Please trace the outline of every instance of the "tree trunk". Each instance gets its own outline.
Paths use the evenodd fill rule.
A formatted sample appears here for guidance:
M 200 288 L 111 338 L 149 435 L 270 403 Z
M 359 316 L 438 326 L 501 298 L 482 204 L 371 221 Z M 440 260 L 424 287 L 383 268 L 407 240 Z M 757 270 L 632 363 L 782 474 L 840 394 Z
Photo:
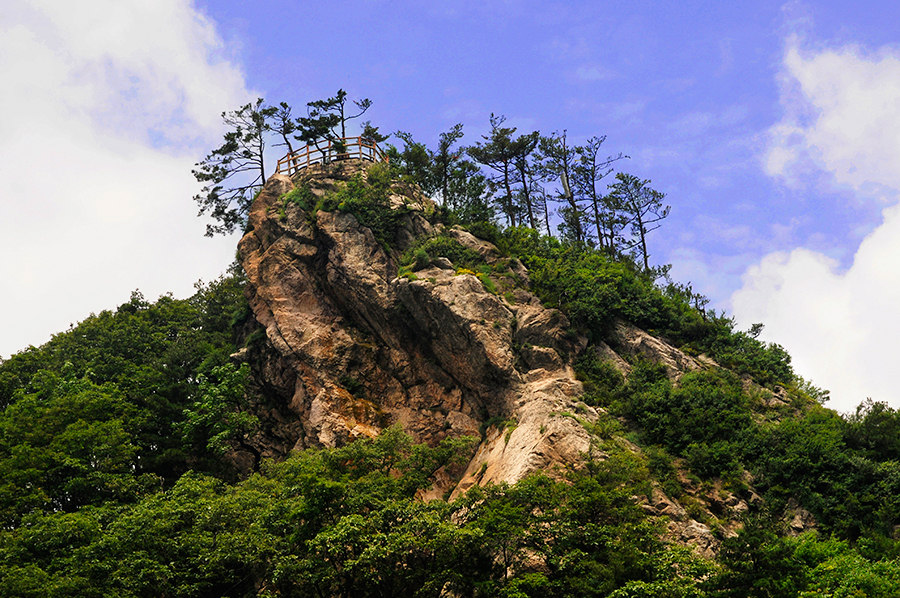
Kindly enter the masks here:
M 505 161 L 503 170 L 504 182 L 504 186 L 506 193 L 507 216 L 511 227 L 516 227 L 516 220 L 512 194 L 509 179 L 509 163 Z

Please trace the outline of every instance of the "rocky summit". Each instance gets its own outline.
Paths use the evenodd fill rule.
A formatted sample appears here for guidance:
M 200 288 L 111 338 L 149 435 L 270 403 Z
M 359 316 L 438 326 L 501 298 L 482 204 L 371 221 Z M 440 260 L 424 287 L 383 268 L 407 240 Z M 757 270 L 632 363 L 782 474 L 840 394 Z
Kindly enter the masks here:
M 616 351 L 602 341 L 591 346 L 573 330 L 564 314 L 543 304 L 531 293 L 528 272 L 518 260 L 505 258 L 495 246 L 459 228 L 436 223 L 437 206 L 414 185 L 390 184 L 383 209 L 393 211 L 393 227 L 380 235 L 344 206 L 325 206 L 322 202 L 353 181 L 365 184 L 368 162 L 351 160 L 311 167 L 294 177 L 272 175 L 250 208 L 249 227 L 239 245 L 240 261 L 248 277 L 245 294 L 263 334 L 233 357 L 253 365 L 255 382 L 280 399 L 258 409 L 265 429 L 257 438 L 262 454 L 278 458 L 303 448 L 339 446 L 361 436 L 374 437 L 387 426 L 398 424 L 417 441 L 434 444 L 449 436 L 474 436 L 481 439 L 470 461 L 461 469 L 443 472 L 428 496 L 459 495 L 475 484 L 518 481 L 534 471 L 557 472 L 581 465 L 593 446 L 585 424 L 596 422 L 602 411 L 579 400 L 584 390 L 571 365 L 584 350 L 595 351 L 626 376 L 630 368 L 624 356 L 640 356 L 662 364 L 673 381 L 684 372 L 709 367 L 710 361 L 694 358 L 629 324 L 619 322 L 611 333 Z M 669 515 L 672 536 L 709 552 L 716 543 L 707 527 L 691 519 L 679 505 L 657 490 L 648 510 Z M 453 262 L 452 255 L 426 255 L 408 264 L 410 252 L 437 237 L 481 263 L 478 272 Z M 747 507 L 733 499 L 738 510 Z
M 581 390 L 570 363 L 587 341 L 567 333 L 568 321 L 559 311 L 545 308 L 528 290 L 528 273 L 519 262 L 505 263 L 496 247 L 460 229 L 431 224 L 428 217 L 437 207 L 414 187 L 392 190 L 391 208 L 405 208 L 393 245 L 386 246 L 350 212 L 305 209 L 282 198 L 302 184 L 320 198 L 358 173 L 365 177 L 364 162 L 349 161 L 309 168 L 295 181 L 281 175 L 272 176 L 252 206 L 249 229 L 239 244 L 241 262 L 248 276 L 248 300 L 271 345 L 260 350 L 262 360 L 244 356 L 260 366 L 258 378 L 278 391 L 294 421 L 281 415 L 276 451 L 339 445 L 359 436 L 373 436 L 387 426 L 398 422 L 416 441 L 434 443 L 447 436 L 486 434 L 460 482 L 447 478 L 443 491 L 491 481 L 515 482 L 534 470 L 576 463 L 589 447 L 588 433 L 569 414 L 579 405 L 588 419 L 596 413 L 577 401 Z M 398 276 L 400 255 L 419 241 L 443 234 L 476 253 L 504 279 L 505 297 L 490 290 L 474 272 L 464 272 L 443 255 L 408 276 Z

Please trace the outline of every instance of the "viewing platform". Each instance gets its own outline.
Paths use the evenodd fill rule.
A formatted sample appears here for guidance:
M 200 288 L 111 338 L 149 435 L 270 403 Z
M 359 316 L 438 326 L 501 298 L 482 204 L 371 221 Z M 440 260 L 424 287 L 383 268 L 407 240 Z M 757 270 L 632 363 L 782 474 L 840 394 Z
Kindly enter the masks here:
M 349 159 L 361 159 L 373 162 L 388 162 L 388 156 L 378 145 L 375 141 L 361 137 L 347 137 L 334 140 L 325 140 L 318 144 L 309 144 L 302 149 L 289 153 L 278 161 L 276 172 L 291 177 L 313 164 L 324 163 Z M 338 148 L 344 150 L 339 152 Z

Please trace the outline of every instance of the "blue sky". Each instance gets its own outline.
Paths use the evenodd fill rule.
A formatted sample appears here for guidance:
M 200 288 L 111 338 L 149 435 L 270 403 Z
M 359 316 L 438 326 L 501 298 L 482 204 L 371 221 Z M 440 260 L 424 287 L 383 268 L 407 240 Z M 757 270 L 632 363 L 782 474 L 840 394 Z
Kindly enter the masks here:
M 651 261 L 673 264 L 672 277 L 711 297 L 715 306 L 735 315 L 741 328 L 762 320 L 765 339 L 781 343 L 793 354 L 798 373 L 833 391 L 831 406 L 846 412 L 868 396 L 900 406 L 900 394 L 891 380 L 900 290 L 900 218 L 896 208 L 900 179 L 900 49 L 893 2 L 648 2 L 412 2 L 394 1 L 292 2 L 92 0 L 80 3 L 14 0 L 0 11 L 0 73 L 7 84 L 0 91 L 0 196 L 6 216 L 0 224 L 5 259 L 0 267 L 0 357 L 43 341 L 91 313 L 124 303 L 135 288 L 152 300 L 164 292 L 188 296 L 195 281 L 217 277 L 233 257 L 236 238 L 206 239 L 191 196 L 198 191 L 189 169 L 222 138 L 218 115 L 258 96 L 301 107 L 341 89 L 374 102 L 367 116 L 384 131 L 405 130 L 430 146 L 456 122 L 464 123 L 464 144 L 480 140 L 494 111 L 522 132 L 566 130 L 575 142 L 605 134 L 608 153 L 631 155 L 618 169 L 651 180 L 672 207 L 671 217 L 650 238 Z

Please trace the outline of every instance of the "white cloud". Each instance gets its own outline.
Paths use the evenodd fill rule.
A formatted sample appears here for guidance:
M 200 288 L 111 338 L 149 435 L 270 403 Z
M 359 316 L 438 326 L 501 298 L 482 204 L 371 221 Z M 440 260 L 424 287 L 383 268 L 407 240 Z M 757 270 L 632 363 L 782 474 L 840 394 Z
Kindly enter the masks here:
M 900 389 L 894 379 L 900 324 L 896 309 L 900 302 L 900 205 L 883 210 L 883 223 L 862 241 L 849 268 L 840 272 L 837 261 L 823 254 L 803 248 L 768 255 L 743 275 L 743 287 L 732 295 L 733 312 L 744 327 L 757 320 L 766 324 L 765 338 L 782 344 L 792 353 L 797 373 L 832 391 L 831 407 L 848 412 L 868 396 L 900 408 Z M 793 187 L 815 187 L 823 184 L 852 191 L 861 200 L 896 201 L 900 187 L 900 55 L 885 49 L 870 54 L 854 46 L 814 53 L 804 52 L 793 39 L 785 53 L 781 100 L 786 113 L 782 121 L 770 129 L 769 146 L 763 163 L 767 172 Z
M 5 250 L 0 270 L 4 291 L 0 299 L 0 357 L 40 342 L 93 312 L 126 302 L 131 291 L 139 287 L 150 300 L 170 290 L 180 297 L 190 294 L 197 278 L 209 279 L 224 271 L 233 256 L 235 239 L 207 239 L 191 198 L 199 189 L 190 173 L 193 163 L 221 138 L 220 114 L 253 96 L 245 88 L 241 71 L 226 59 L 226 50 L 212 23 L 183 0 L 157 0 L 153 2 L 93 0 L 89 2 L 15 2 L 0 15 L 0 110 L 6 116 L 0 123 L 0 198 L 4 215 L 0 222 L 0 239 Z
M 770 144 L 765 162 L 767 174 L 784 178 L 791 185 L 804 185 L 809 172 L 823 171 L 831 175 L 833 183 L 849 187 L 866 196 L 884 198 L 883 193 L 889 189 L 888 198 L 895 198 L 900 185 L 900 154 L 897 149 L 900 138 L 900 55 L 887 49 L 868 54 L 853 46 L 806 55 L 795 40 L 788 45 L 784 60 L 785 73 L 782 85 L 782 102 L 786 114 L 782 121 L 770 130 Z

